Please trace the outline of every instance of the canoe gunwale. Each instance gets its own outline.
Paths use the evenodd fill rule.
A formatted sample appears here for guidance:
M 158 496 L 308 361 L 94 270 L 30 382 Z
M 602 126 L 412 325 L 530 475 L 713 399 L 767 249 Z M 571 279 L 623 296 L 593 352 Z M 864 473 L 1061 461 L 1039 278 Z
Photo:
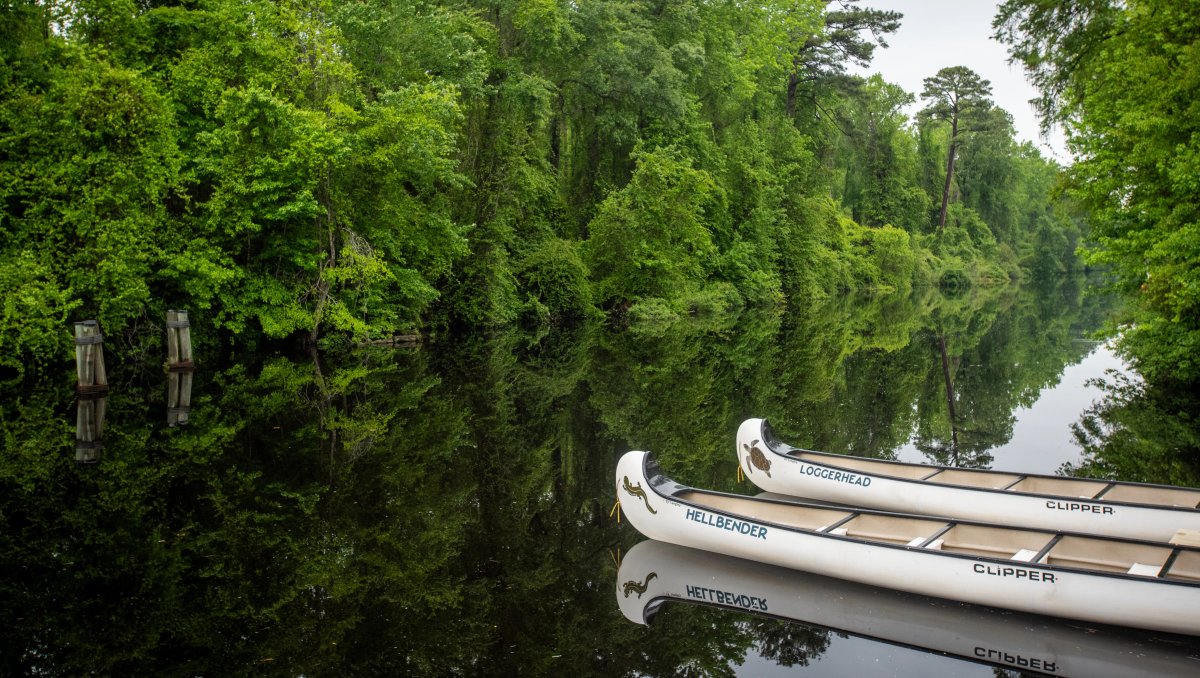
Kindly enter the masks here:
M 797 500 L 757 497 L 686 486 L 665 476 L 651 453 L 644 454 L 641 471 L 650 489 L 662 499 L 711 513 L 764 525 L 787 532 L 834 540 L 855 545 L 876 547 L 923 555 L 933 558 L 951 558 L 1008 567 L 1013 566 L 1050 573 L 1065 573 L 1195 589 L 1200 588 L 1200 581 L 1173 579 L 1162 576 L 1163 567 L 1158 576 L 1152 577 L 1128 573 L 1049 563 L 1017 561 L 1007 558 L 929 549 L 922 545 L 912 545 L 802 528 L 755 516 L 750 516 L 682 498 L 681 494 L 689 493 L 813 509 L 847 511 L 853 514 L 949 522 L 953 525 L 998 528 L 1047 536 L 1051 542 L 1046 550 L 1066 536 L 1092 541 L 1173 549 L 1168 559 L 1173 562 L 1181 553 L 1200 553 L 1200 547 L 1139 538 L 1116 537 L 1087 533 L 998 524 L 974 520 L 937 516 L 918 515 L 893 511 L 852 507 L 836 507 Z
M 1172 505 L 1106 499 L 1102 497 L 1073 497 L 1057 494 L 959 484 L 947 482 L 931 482 L 927 478 L 941 471 L 968 471 L 981 474 L 1018 475 L 1023 479 L 1030 478 L 1062 481 L 1070 478 L 1043 474 L 1008 472 L 989 469 L 971 469 L 960 467 L 913 463 L 824 452 L 791 446 L 781 441 L 774 433 L 767 420 L 763 419 L 760 432 L 762 445 L 775 456 L 836 471 L 850 472 L 863 476 L 924 487 L 945 488 L 968 492 L 990 493 L 1002 496 L 1020 496 L 1051 500 L 1065 500 L 1080 501 L 1117 507 L 1141 508 L 1190 514 L 1200 514 L 1200 508 Z M 834 463 L 797 456 L 791 453 L 810 454 L 831 458 L 844 457 L 851 459 L 861 459 L 875 464 L 928 468 L 932 473 L 925 478 L 911 478 L 838 465 Z M 1200 492 L 1200 488 L 1176 487 L 1167 485 L 1121 481 L 1085 479 L 1091 481 L 1109 483 L 1102 495 L 1115 486 L 1126 486 L 1158 490 L 1194 490 Z

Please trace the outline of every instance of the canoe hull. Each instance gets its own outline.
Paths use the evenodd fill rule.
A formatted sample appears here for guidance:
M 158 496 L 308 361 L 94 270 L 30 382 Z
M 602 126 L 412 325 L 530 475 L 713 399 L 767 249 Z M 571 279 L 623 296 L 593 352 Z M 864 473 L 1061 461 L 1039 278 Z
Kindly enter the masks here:
M 873 543 L 831 534 L 792 529 L 678 501 L 657 488 L 671 482 L 647 467 L 646 452 L 629 452 L 619 461 L 616 478 L 623 513 L 634 527 L 651 539 L 818 574 L 912 593 L 1040 614 L 1183 634 L 1200 634 L 1200 586 L 1071 570 L 1043 565 L 937 552 L 915 547 Z
M 1166 542 L 1180 530 L 1200 530 L 1200 511 L 1178 508 L 1143 506 L 1078 497 L 1059 496 L 927 483 L 816 463 L 777 453 L 765 442 L 762 419 L 748 419 L 738 428 L 737 445 L 739 461 L 747 477 L 758 487 L 766 491 L 785 495 L 875 509 L 958 518 L 998 524 Z M 767 463 L 756 466 L 746 450 L 758 450 Z

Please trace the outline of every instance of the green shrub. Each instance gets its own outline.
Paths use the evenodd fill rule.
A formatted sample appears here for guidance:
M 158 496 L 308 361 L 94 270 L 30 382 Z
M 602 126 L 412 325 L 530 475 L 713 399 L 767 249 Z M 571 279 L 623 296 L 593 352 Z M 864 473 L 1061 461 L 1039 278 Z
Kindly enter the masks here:
M 714 316 L 742 310 L 745 304 L 742 297 L 734 285 L 726 282 L 716 282 L 705 286 L 698 291 L 684 296 L 684 304 L 690 314 L 694 316 Z
M 23 374 L 28 362 L 37 365 L 58 357 L 66 357 L 70 349 L 70 313 L 80 305 L 69 289 L 62 287 L 46 266 L 37 262 L 32 254 L 26 251 L 0 262 L 0 367 L 14 370 L 18 375 Z
M 658 326 L 667 325 L 678 321 L 681 317 L 666 300 L 658 297 L 650 297 L 636 303 L 628 310 L 630 323 L 633 327 L 644 326 Z
M 938 279 L 938 286 L 946 295 L 954 295 L 963 292 L 971 287 L 971 279 L 961 261 L 951 261 L 942 270 Z
M 523 258 L 516 271 L 518 283 L 526 298 L 526 307 L 552 322 L 584 318 L 595 311 L 592 301 L 592 290 L 587 269 L 581 257 L 578 244 L 558 238 L 550 238 L 542 242 Z

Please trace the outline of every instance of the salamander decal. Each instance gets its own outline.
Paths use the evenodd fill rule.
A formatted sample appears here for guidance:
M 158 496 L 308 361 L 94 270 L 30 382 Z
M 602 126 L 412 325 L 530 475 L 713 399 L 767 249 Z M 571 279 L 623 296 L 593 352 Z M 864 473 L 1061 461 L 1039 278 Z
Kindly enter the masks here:
M 649 582 L 657 577 L 656 572 L 650 572 L 642 583 L 635 580 L 629 581 L 623 584 L 623 589 L 624 597 L 628 598 L 631 593 L 636 593 L 639 599 L 647 591 Z
M 756 439 L 752 441 L 749 446 L 743 443 L 742 448 L 748 452 L 746 459 L 746 467 L 748 471 L 757 468 L 765 472 L 768 477 L 771 477 L 770 471 L 771 463 L 762 450 L 756 446 L 760 441 Z
M 651 506 L 646 493 L 642 488 L 640 482 L 636 484 L 632 484 L 628 476 L 624 476 L 623 487 L 626 492 L 635 497 L 641 498 L 644 502 L 648 511 L 653 514 L 657 514 L 657 510 Z

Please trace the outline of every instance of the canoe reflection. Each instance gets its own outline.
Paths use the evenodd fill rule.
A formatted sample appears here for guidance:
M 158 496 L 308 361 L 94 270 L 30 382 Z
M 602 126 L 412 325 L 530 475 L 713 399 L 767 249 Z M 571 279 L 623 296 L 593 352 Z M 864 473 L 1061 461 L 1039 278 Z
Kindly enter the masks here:
M 634 623 L 648 624 L 664 603 L 671 601 L 708 605 L 797 621 L 860 636 L 1000 667 L 1060 676 L 1167 676 L 1200 675 L 1200 640 L 1094 625 L 931 598 L 839 580 L 650 540 L 638 544 L 623 557 L 617 574 L 616 595 L 621 612 Z

